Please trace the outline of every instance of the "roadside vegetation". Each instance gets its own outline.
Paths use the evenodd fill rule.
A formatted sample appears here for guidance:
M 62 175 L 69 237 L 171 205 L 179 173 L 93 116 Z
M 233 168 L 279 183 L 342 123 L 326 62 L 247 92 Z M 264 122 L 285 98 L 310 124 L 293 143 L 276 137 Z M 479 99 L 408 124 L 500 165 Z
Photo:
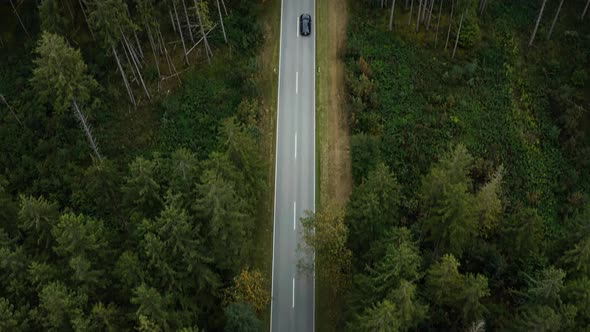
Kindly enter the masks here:
M 397 1 L 392 12 L 392 1 L 349 1 L 348 41 L 345 54 L 348 115 L 351 131 L 353 191 L 347 206 L 342 209 L 327 207 L 305 223 L 317 231 L 309 233 L 308 240 L 317 249 L 318 278 L 333 301 L 345 301 L 344 307 L 331 315 L 335 330 L 370 331 L 448 330 L 555 331 L 585 330 L 590 324 L 589 294 L 590 250 L 589 214 L 590 172 L 588 161 L 590 92 L 590 23 L 581 17 L 587 1 L 438 1 Z
M 269 239 L 260 231 L 268 228 L 270 214 L 265 208 L 269 195 L 269 162 L 263 155 L 271 112 L 265 109 L 261 93 L 265 78 L 258 74 L 261 65 L 257 58 L 264 41 L 263 27 L 256 23 L 265 11 L 264 4 L 256 1 L 126 1 L 120 0 L 96 1 L 46 0 L 42 2 L 15 1 L 0 4 L 0 59 L 0 140 L 2 144 L 0 166 L 0 330 L 14 331 L 198 331 L 207 330 L 252 331 L 261 329 L 268 310 L 270 284 L 268 263 L 257 258 L 256 238 Z

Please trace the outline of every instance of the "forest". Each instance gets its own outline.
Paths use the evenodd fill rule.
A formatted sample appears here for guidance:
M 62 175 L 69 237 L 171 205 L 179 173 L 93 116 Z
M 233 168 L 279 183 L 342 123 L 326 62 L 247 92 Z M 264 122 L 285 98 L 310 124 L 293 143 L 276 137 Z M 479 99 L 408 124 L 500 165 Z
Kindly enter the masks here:
M 264 41 L 261 25 L 262 2 L 241 0 L 54 0 L 32 1 L 13 0 L 0 2 L 0 142 L 0 331 L 259 331 L 269 302 L 268 281 L 252 266 L 255 231 L 260 221 L 261 198 L 267 189 L 268 166 L 261 153 L 260 99 L 256 56 Z
M 351 143 L 353 190 L 346 208 L 323 207 L 305 220 L 305 237 L 316 252 L 317 280 L 332 301 L 327 313 L 333 331 L 590 331 L 590 136 L 590 28 L 589 1 L 507 0 L 364 0 L 350 2 L 346 52 L 342 55 L 346 64 L 347 114 L 352 136 Z

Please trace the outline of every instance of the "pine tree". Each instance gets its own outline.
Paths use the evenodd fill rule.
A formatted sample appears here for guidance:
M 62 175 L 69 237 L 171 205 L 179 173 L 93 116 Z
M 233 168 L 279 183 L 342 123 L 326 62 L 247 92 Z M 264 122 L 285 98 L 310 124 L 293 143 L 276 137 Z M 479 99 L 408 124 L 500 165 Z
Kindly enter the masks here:
M 229 332 L 259 332 L 263 331 L 262 323 L 256 316 L 254 311 L 250 305 L 243 303 L 233 303 L 224 309 L 226 321 L 224 331 Z
M 393 332 L 402 331 L 400 322 L 397 316 L 398 310 L 394 304 L 387 300 L 381 302 L 365 310 L 365 311 L 361 316 L 357 318 L 358 323 L 352 330 L 363 332 Z
M 18 214 L 19 222 L 19 229 L 25 231 L 28 235 L 25 243 L 31 243 L 32 246 L 36 246 L 44 250 L 49 249 L 53 240 L 51 233 L 52 229 L 59 219 L 59 213 L 57 204 L 49 201 L 42 197 L 36 198 L 29 196 L 20 195 L 20 210 Z
M 160 191 L 160 185 L 156 180 L 157 164 L 153 161 L 147 160 L 141 157 L 137 157 L 129 166 L 130 172 L 122 189 L 123 193 L 123 199 L 126 205 L 130 208 L 131 212 L 139 216 L 143 216 L 150 217 L 155 215 L 162 207 L 162 201 Z
M 60 0 L 43 0 L 39 5 L 39 14 L 41 21 L 41 30 L 52 33 L 62 35 L 67 35 L 67 29 L 70 23 L 67 16 L 63 15 L 60 6 Z
M 130 302 L 138 307 L 135 313 L 137 318 L 145 317 L 159 326 L 164 330 L 169 330 L 169 315 L 168 308 L 169 299 L 162 295 L 155 289 L 144 284 L 142 284 L 134 290 L 133 295 Z
M 89 8 L 88 22 L 91 29 L 95 31 L 101 43 L 105 49 L 110 49 L 114 56 L 119 70 L 121 74 L 129 97 L 132 104 L 136 107 L 136 101 L 117 52 L 117 46 L 121 41 L 128 50 L 128 44 L 123 39 L 124 35 L 135 30 L 135 26 L 131 21 L 128 15 L 128 11 L 126 3 L 121 0 L 102 0 L 91 2 Z M 142 78 L 141 79 L 145 92 L 149 95 Z
M 478 227 L 474 198 L 471 193 L 472 187 L 472 182 L 468 175 L 473 159 L 463 145 L 458 145 L 453 152 L 447 154 L 433 167 L 428 175 L 423 180 L 420 197 L 424 215 L 423 222 L 423 228 L 429 235 L 430 240 L 435 244 L 435 249 L 443 252 L 447 252 L 460 256 L 464 249 L 477 235 Z
M 45 330 L 54 331 L 60 331 L 73 330 L 75 326 L 84 325 L 85 318 L 83 315 L 83 309 L 87 302 L 87 297 L 71 290 L 62 283 L 58 281 L 45 286 L 39 294 L 39 322 Z
M 90 101 L 92 95 L 98 87 L 96 81 L 87 73 L 87 67 L 83 60 L 79 50 L 75 50 L 68 46 L 63 38 L 57 35 L 49 33 L 44 33 L 35 51 L 39 56 L 35 61 L 36 67 L 33 71 L 31 82 L 43 100 L 53 101 L 54 107 L 58 112 L 62 112 L 71 107 L 73 109 L 83 131 L 86 136 L 91 147 L 98 160 L 102 160 L 97 144 L 90 125 L 79 105 L 83 105 Z
M 379 244 L 378 240 L 382 238 L 383 234 L 392 227 L 400 223 L 399 205 L 401 200 L 400 187 L 395 176 L 384 163 L 380 163 L 374 170 L 370 172 L 366 180 L 354 189 L 347 212 L 347 224 L 350 230 L 350 245 L 356 257 L 367 264 L 371 263 L 373 258 L 369 252 L 372 247 Z
M 204 172 L 201 179 L 201 183 L 197 186 L 197 197 L 194 207 L 197 212 L 208 221 L 208 236 L 211 241 L 213 257 L 220 268 L 237 272 L 245 261 L 252 247 L 252 235 L 254 227 L 254 221 L 248 213 L 248 204 L 237 192 L 236 183 L 226 179 L 218 170 L 210 169 Z

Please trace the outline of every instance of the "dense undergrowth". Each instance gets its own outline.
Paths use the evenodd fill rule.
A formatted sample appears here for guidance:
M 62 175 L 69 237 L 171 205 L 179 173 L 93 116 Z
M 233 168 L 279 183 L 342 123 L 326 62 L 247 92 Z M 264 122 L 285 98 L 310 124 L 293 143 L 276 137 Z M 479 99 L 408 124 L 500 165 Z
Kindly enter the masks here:
M 579 3 L 564 7 L 551 40 L 545 40 L 557 3 L 549 4 L 534 47 L 526 46 L 541 3 L 534 1 L 491 1 L 483 14 L 470 18 L 471 30 L 461 37 L 474 41 L 460 42 L 457 58 L 450 57 L 458 24 L 455 17 L 449 50 L 443 51 L 450 5 L 445 4 L 438 46 L 434 48 L 434 24 L 429 33 L 406 27 L 407 11 L 398 3 L 393 32 L 386 31 L 390 10 L 379 10 L 377 2 L 352 3 L 355 18 L 350 21 L 345 58 L 351 127 L 354 188 L 345 219 L 352 266 L 351 283 L 343 297 L 348 299 L 348 309 L 339 323 L 353 331 L 374 330 L 383 324 L 396 327 L 392 330 L 462 330 L 483 321 L 490 330 L 563 330 L 588 328 L 590 313 L 582 295 L 572 295 L 588 282 L 588 260 L 580 256 L 589 240 L 587 217 L 590 189 L 588 160 L 589 101 L 590 25 L 579 20 Z M 539 296 L 540 289 L 552 293 Z

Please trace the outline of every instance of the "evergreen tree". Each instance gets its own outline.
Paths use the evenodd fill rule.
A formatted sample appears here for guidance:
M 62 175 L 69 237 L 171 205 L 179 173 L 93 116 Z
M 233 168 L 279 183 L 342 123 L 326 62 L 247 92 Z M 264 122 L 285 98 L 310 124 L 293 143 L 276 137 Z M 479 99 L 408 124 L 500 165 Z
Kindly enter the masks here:
M 245 190 L 244 197 L 248 198 L 249 202 L 249 209 L 256 206 L 265 182 L 265 171 L 263 155 L 260 152 L 259 143 L 249 130 L 247 130 L 244 125 L 238 122 L 235 117 L 230 117 L 223 121 L 220 132 L 220 140 L 228 158 L 235 168 L 243 174 L 247 186 L 240 186 L 240 190 Z
M 69 24 L 68 17 L 62 14 L 61 6 L 63 5 L 60 0 L 43 0 L 39 5 L 39 16 L 41 20 L 41 30 L 56 34 L 63 35 L 67 35 Z
M 350 230 L 350 235 L 349 239 L 351 249 L 363 264 L 370 264 L 376 256 L 375 253 L 370 252 L 372 247 L 378 245 L 384 234 L 392 227 L 399 224 L 400 189 L 394 174 L 388 168 L 385 164 L 381 163 L 370 173 L 364 182 L 354 189 L 347 212 L 347 224 Z
M 86 305 L 87 299 L 85 295 L 79 294 L 71 290 L 60 282 L 54 282 L 44 287 L 39 294 L 39 315 L 38 319 L 41 326 L 47 331 L 67 331 L 72 330 L 76 327 L 81 327 L 85 325 L 85 319 L 83 311 L 83 307 Z
M 106 160 L 101 163 L 96 163 L 88 167 L 74 185 L 74 189 L 72 195 L 72 199 L 77 205 L 82 212 L 105 217 L 115 214 L 120 208 L 121 204 L 120 200 L 121 194 L 122 179 L 111 160 Z
M 245 199 L 238 194 L 237 184 L 227 179 L 220 171 L 213 169 L 208 169 L 202 174 L 201 182 L 197 187 L 197 199 L 194 205 L 195 210 L 208 221 L 208 235 L 211 242 L 213 256 L 217 265 L 221 268 L 236 272 L 242 267 L 252 247 L 252 235 L 254 228 L 254 220 L 249 214 L 250 208 Z
M 501 187 L 503 175 L 503 168 L 501 167 L 494 175 L 490 181 L 483 186 L 476 196 L 477 212 L 476 212 L 479 218 L 479 226 L 481 234 L 488 235 L 495 230 L 496 227 L 499 222 L 502 212 L 502 203 L 500 199 Z
M 464 325 L 482 318 L 487 311 L 481 300 L 490 295 L 487 278 L 481 274 L 474 275 L 470 274 L 464 275 L 460 273 L 458 269 L 460 265 L 458 261 L 451 255 L 444 255 L 441 260 L 430 267 L 426 280 L 426 284 L 428 293 L 432 302 L 436 307 L 435 313 L 438 319 L 442 319 L 438 324 L 449 324 L 459 318 L 463 321 Z M 451 321 L 444 321 L 445 317 Z
M 111 303 L 105 305 L 101 302 L 97 302 L 99 303 L 93 305 L 90 316 L 90 330 L 112 332 L 119 331 L 123 328 L 121 323 L 122 319 L 120 309 L 115 305 Z
M 224 331 L 229 332 L 259 332 L 263 331 L 262 323 L 256 316 L 254 311 L 250 305 L 243 303 L 233 303 L 224 309 L 226 321 Z
M 451 153 L 447 153 L 431 170 L 423 180 L 420 198 L 423 209 L 423 228 L 429 235 L 430 240 L 440 252 L 447 252 L 460 256 L 467 245 L 476 237 L 478 229 L 477 217 L 474 209 L 475 205 L 474 197 L 471 193 L 472 187 L 471 180 L 468 175 L 473 159 L 464 146 L 459 144 Z
M 417 297 L 417 285 L 407 280 L 401 280 L 398 287 L 390 292 L 386 298 L 395 305 L 397 309 L 397 315 L 400 326 L 400 331 L 405 331 L 416 330 L 417 326 L 427 318 L 428 306 L 421 303 Z
M 51 33 L 44 32 L 34 52 L 40 57 L 34 60 L 36 67 L 33 71 L 31 82 L 41 98 L 46 101 L 52 101 L 55 109 L 59 112 L 63 112 L 67 109 L 72 108 L 93 151 L 98 160 L 102 160 L 97 144 L 90 125 L 85 115 L 80 111 L 80 106 L 90 102 L 92 94 L 98 89 L 98 83 L 87 73 L 87 67 L 83 60 L 79 50 L 75 50 L 68 45 L 62 37 Z
M 14 306 L 6 299 L 2 297 L 0 300 L 0 330 L 5 331 L 17 331 L 18 322 L 15 316 L 14 311 Z
M 19 229 L 26 232 L 27 236 L 25 243 L 40 249 L 49 249 L 53 241 L 51 230 L 58 221 L 59 215 L 57 204 L 47 201 L 44 197 L 35 198 L 31 196 L 20 195 L 20 210 L 18 214 L 19 222 Z
M 590 276 L 590 236 L 586 235 L 588 236 L 585 237 L 575 244 L 573 248 L 565 252 L 563 258 L 564 263 L 571 267 L 571 271 L 574 273 L 579 273 L 586 276 Z
M 369 332 L 394 332 L 401 331 L 401 325 L 398 319 L 398 310 L 394 304 L 387 300 L 381 302 L 365 310 L 365 311 L 361 316 L 357 318 L 357 325 L 349 329 L 350 331 Z
M 136 315 L 139 320 L 144 316 L 164 330 L 169 330 L 169 318 L 168 305 L 169 299 L 163 296 L 155 289 L 144 284 L 140 284 L 134 291 L 133 297 L 131 299 L 131 303 L 137 306 Z
M 147 160 L 141 157 L 137 157 L 129 166 L 130 174 L 126 179 L 126 183 L 122 187 L 123 195 L 123 200 L 133 214 L 132 217 L 137 217 L 141 216 L 150 217 L 155 215 L 162 208 L 162 203 L 160 189 L 160 185 L 156 180 L 157 164 L 153 161 Z

